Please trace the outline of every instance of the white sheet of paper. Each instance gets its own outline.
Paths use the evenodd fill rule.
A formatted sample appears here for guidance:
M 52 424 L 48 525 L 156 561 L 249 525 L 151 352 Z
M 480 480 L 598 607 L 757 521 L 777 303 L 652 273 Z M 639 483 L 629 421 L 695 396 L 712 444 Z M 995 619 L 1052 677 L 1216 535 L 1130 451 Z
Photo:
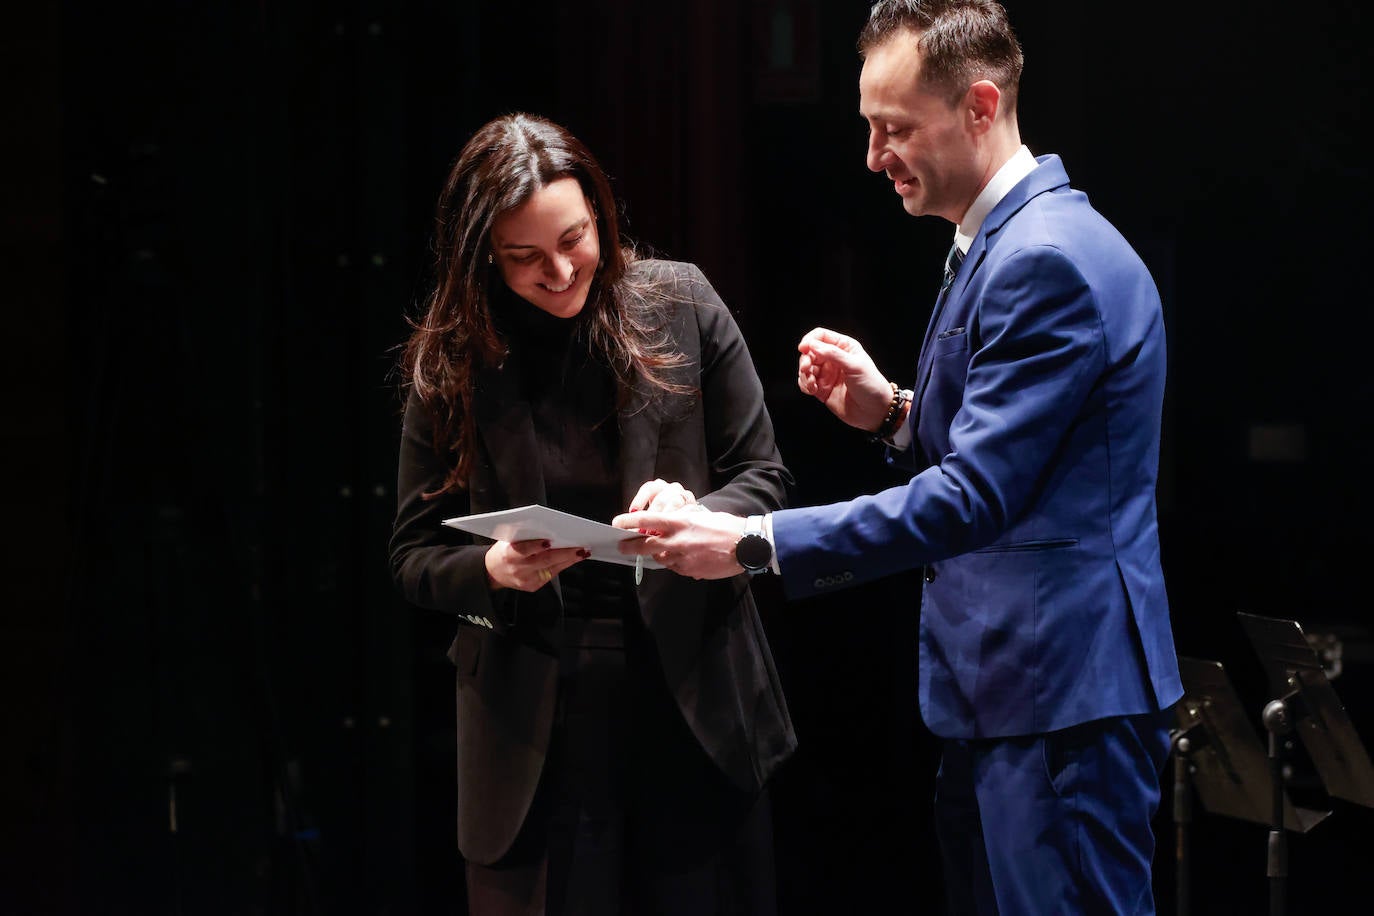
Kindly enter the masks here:
M 553 547 L 585 547 L 591 551 L 591 559 L 631 566 L 635 564 L 635 555 L 620 554 L 617 546 L 619 542 L 640 537 L 637 533 L 539 505 L 529 505 L 518 508 L 445 519 L 444 525 L 497 540 L 515 541 L 539 538 L 548 539 Z M 651 556 L 645 556 L 644 568 L 661 569 L 662 565 Z

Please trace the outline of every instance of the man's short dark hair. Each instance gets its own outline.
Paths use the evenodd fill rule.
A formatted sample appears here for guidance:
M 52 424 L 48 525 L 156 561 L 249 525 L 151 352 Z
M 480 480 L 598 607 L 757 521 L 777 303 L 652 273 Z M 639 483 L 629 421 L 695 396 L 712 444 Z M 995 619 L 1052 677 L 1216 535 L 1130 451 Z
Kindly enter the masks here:
M 922 80 L 926 88 L 954 105 L 962 98 L 969 85 L 982 78 L 993 82 L 1001 91 L 1008 110 L 1014 113 L 1023 63 L 1022 51 L 1004 7 L 994 0 L 880 0 L 871 7 L 869 18 L 858 39 L 858 51 L 864 57 L 874 48 L 905 33 L 915 36 L 921 57 Z

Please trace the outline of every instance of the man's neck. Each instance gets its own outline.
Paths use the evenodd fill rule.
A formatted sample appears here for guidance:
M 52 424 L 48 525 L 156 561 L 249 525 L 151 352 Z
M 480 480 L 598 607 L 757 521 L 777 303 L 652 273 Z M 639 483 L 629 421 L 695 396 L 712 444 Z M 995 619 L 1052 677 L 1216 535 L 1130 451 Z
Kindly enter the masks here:
M 991 177 L 962 217 L 956 229 L 956 239 L 961 251 L 966 251 L 987 216 L 1008 192 L 1038 166 L 1035 159 L 1024 146 L 1018 146 L 1016 150 Z
M 983 192 L 994 177 L 1011 158 L 1020 150 L 1022 143 L 1016 123 L 1012 120 L 995 128 L 985 136 L 982 153 L 984 164 L 977 186 L 970 198 L 964 212 L 955 223 L 956 228 L 962 225 L 969 209 Z

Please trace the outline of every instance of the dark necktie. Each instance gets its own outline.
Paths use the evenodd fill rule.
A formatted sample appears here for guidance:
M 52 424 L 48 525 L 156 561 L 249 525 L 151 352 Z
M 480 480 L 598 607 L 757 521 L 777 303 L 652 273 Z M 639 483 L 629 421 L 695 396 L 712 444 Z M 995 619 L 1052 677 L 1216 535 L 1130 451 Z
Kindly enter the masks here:
M 956 243 L 952 244 L 946 259 L 940 293 L 945 293 L 951 285 L 964 256 Z
M 964 257 L 956 242 L 951 245 L 945 263 L 943 277 L 933 312 L 924 339 L 921 352 L 924 356 L 931 346 L 937 325 L 950 288 Z M 912 411 L 919 402 L 929 375 L 923 375 L 918 362 L 917 385 Z

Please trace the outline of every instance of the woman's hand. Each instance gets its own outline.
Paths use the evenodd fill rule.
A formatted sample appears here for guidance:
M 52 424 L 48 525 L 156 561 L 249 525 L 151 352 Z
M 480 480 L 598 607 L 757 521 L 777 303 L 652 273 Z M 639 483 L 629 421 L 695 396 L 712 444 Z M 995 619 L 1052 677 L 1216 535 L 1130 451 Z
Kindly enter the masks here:
M 669 483 L 660 478 L 643 483 L 627 509 L 628 512 L 648 511 L 657 512 L 667 512 L 697 504 L 694 494 L 677 482 Z
M 508 588 L 533 593 L 548 583 L 561 571 L 590 556 L 590 550 L 578 547 L 551 549 L 547 540 L 533 539 L 515 542 L 497 541 L 485 553 L 485 563 L 489 585 L 494 590 Z

